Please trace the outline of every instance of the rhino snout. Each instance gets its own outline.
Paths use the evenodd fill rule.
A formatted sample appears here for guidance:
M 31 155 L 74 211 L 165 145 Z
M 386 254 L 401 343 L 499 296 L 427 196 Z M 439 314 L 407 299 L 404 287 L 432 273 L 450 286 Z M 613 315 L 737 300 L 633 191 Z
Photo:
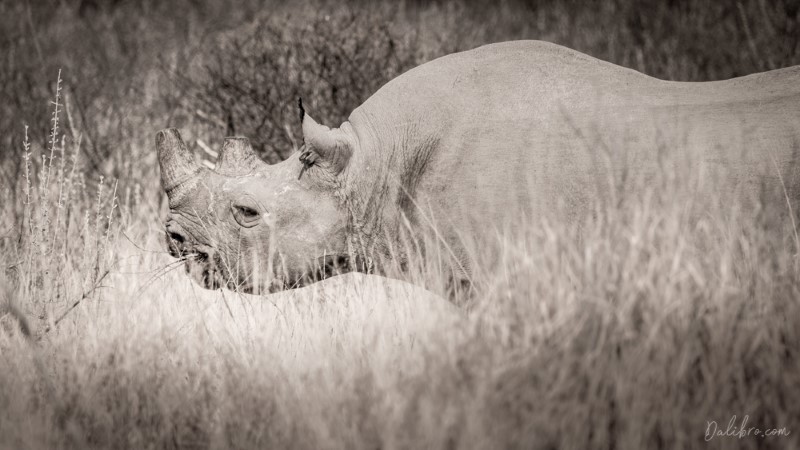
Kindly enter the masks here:
M 212 253 L 212 249 L 204 245 L 200 245 L 194 242 L 173 222 L 167 222 L 165 229 L 165 239 L 168 251 L 171 256 L 180 259 L 182 258 L 194 260 L 200 263 L 206 263 L 211 261 Z

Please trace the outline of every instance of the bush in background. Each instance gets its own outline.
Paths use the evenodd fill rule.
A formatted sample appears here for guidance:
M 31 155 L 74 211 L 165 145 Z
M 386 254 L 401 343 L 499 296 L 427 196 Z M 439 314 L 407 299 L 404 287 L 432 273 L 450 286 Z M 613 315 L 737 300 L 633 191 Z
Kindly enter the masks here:
M 333 10 L 307 8 L 298 13 L 272 13 L 223 35 L 201 58 L 198 77 L 182 79 L 185 90 L 190 93 L 188 107 L 202 119 L 212 118 L 209 139 L 219 142 L 223 136 L 237 134 L 250 137 L 256 147 L 269 162 L 277 162 L 289 156 L 302 140 L 297 99 L 303 97 L 306 108 L 318 119 L 335 126 L 347 119 L 350 112 L 388 81 L 419 63 L 413 35 L 404 36 L 392 28 L 386 19 L 398 13 L 399 7 L 385 4 L 378 12 L 370 8 L 364 13 L 355 9 L 341 8 Z

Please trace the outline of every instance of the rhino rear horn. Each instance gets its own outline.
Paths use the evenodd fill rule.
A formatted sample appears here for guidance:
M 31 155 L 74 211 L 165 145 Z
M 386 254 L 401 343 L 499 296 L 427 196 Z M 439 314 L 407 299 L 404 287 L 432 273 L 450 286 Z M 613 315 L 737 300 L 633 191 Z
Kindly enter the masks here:
M 304 111 L 302 123 L 302 127 L 307 153 L 314 153 L 319 157 L 314 159 L 316 165 L 319 162 L 330 169 L 336 174 L 342 171 L 346 166 L 352 154 L 353 145 L 349 137 L 340 129 L 331 129 L 326 126 L 318 124 L 311 116 Z M 300 160 L 305 160 L 302 156 Z
M 184 142 L 178 130 L 173 128 L 162 130 L 156 134 L 156 145 L 161 173 L 161 182 L 163 188 L 172 199 L 172 192 L 179 186 L 196 177 L 203 167 L 196 161 Z
M 246 175 L 255 171 L 267 164 L 256 155 L 248 139 L 244 137 L 226 137 L 214 170 L 218 173 L 228 176 L 239 176 Z

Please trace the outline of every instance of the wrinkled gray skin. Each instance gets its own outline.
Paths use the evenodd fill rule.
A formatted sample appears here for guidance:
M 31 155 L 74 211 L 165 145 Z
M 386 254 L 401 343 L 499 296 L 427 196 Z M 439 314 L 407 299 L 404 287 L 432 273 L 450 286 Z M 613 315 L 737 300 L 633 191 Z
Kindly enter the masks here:
M 791 200 L 797 199 L 793 150 L 800 141 L 800 66 L 718 82 L 688 83 L 662 81 L 553 44 L 530 40 L 490 45 L 440 58 L 410 71 L 388 83 L 354 111 L 337 130 L 317 124 L 308 114 L 303 117 L 304 148 L 282 163 L 268 166 L 255 157 L 244 139 L 227 139 L 215 172 L 200 167 L 186 150 L 176 130 L 161 131 L 157 138 L 163 185 L 169 196 L 170 213 L 166 226 L 169 248 L 174 256 L 192 255 L 186 267 L 197 281 L 209 289 L 224 286 L 250 291 L 279 290 L 306 284 L 332 272 L 331 266 L 364 271 L 364 262 L 390 258 L 401 261 L 408 256 L 406 235 L 429 230 L 433 224 L 457 278 L 469 276 L 470 266 L 458 236 L 490 232 L 514 214 L 538 215 L 559 207 L 575 218 L 585 214 L 604 188 L 596 182 L 611 175 L 620 182 L 660 170 L 658 148 L 679 149 L 692 166 L 718 173 L 725 182 L 715 190 L 777 182 L 776 169 L 784 175 Z

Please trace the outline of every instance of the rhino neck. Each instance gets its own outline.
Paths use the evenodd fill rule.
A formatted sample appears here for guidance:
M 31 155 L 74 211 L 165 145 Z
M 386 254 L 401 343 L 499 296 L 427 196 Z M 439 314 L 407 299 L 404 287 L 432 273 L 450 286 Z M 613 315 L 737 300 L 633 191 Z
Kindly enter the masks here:
M 352 113 L 349 122 L 359 144 L 346 172 L 342 199 L 345 203 L 351 218 L 349 226 L 351 240 L 358 241 L 360 247 L 368 247 L 368 252 L 391 255 L 393 259 L 404 259 L 403 231 L 418 227 L 425 222 L 424 213 L 432 205 L 421 204 L 420 200 L 426 197 L 419 192 L 430 186 L 430 174 L 438 153 L 442 126 L 445 122 L 428 114 L 420 116 L 414 108 L 389 108 L 370 100 Z

